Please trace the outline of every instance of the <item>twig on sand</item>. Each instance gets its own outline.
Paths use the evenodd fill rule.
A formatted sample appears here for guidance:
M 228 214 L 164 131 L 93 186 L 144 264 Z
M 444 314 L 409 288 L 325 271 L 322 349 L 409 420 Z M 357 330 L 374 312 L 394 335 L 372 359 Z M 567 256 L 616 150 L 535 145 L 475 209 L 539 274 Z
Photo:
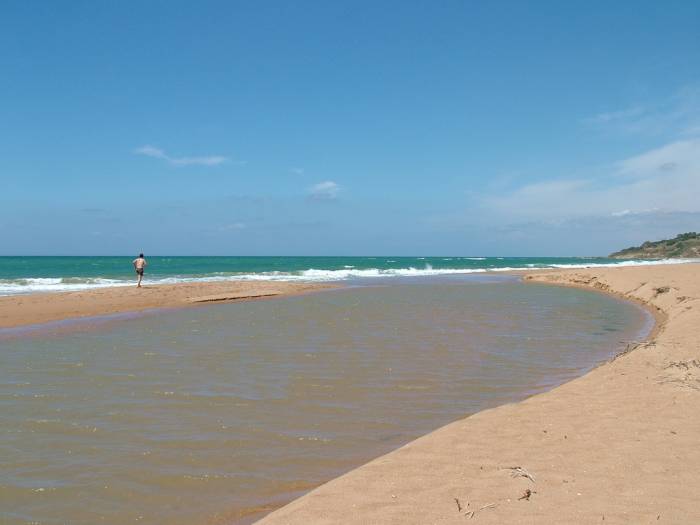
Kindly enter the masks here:
M 461 512 L 462 508 L 458 498 L 454 498 L 455 501 L 458 509 L 458 512 Z
M 527 470 L 522 467 L 517 466 L 515 467 L 507 467 L 502 470 L 511 470 L 511 477 L 515 478 L 518 477 L 524 477 L 535 483 L 535 479 Z
M 470 519 L 474 518 L 477 513 L 483 510 L 491 508 L 495 508 L 497 505 L 496 503 L 491 503 L 486 505 L 485 505 L 476 510 L 469 511 L 465 513 L 465 516 L 469 518 Z
M 690 370 L 693 367 L 700 368 L 700 360 L 696 359 L 685 361 L 674 362 L 673 360 L 670 364 L 665 367 L 665 369 L 673 368 L 677 368 L 686 370 Z
M 517 500 L 523 500 L 529 501 L 532 494 L 536 494 L 536 492 L 529 489 L 526 489 L 522 496 Z

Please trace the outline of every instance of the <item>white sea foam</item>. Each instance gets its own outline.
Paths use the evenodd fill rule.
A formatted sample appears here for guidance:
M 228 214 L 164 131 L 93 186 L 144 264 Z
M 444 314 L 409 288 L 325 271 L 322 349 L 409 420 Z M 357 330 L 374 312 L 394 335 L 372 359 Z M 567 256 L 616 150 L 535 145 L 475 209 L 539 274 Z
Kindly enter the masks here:
M 89 289 L 117 286 L 126 284 L 125 281 L 111 279 L 93 278 L 89 279 L 73 278 L 68 279 L 56 278 L 28 278 L 24 279 L 0 280 L 0 295 L 9 295 L 58 291 L 77 291 Z
M 606 263 L 534 264 L 513 267 L 447 268 L 435 269 L 428 263 L 422 268 L 410 267 L 406 268 L 384 269 L 375 268 L 361 269 L 349 266 L 336 270 L 315 269 L 313 268 L 298 272 L 225 273 L 221 272 L 197 276 L 177 276 L 159 277 L 149 276 L 146 282 L 150 285 L 202 282 L 255 281 L 285 281 L 326 282 L 362 279 L 451 275 L 491 272 L 533 271 L 551 268 L 566 269 L 578 269 L 604 267 L 620 267 L 691 263 L 699 263 L 700 259 L 664 259 L 662 260 L 629 260 Z M 0 279 L 0 295 L 13 295 L 46 292 L 57 292 L 74 291 L 134 285 L 133 279 L 117 279 L 68 277 L 66 278 L 44 278 Z
M 700 259 L 689 259 L 670 259 L 648 260 L 626 260 L 615 263 L 592 263 L 570 264 L 554 264 L 548 265 L 548 267 L 555 268 L 589 268 L 593 267 L 644 266 L 648 266 L 672 264 L 699 263 Z

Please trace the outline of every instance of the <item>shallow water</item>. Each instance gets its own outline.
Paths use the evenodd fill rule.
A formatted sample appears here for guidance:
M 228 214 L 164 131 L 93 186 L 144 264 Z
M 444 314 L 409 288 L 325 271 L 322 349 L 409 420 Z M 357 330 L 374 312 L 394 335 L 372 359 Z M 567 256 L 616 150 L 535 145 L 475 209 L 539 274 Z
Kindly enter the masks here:
M 49 329 L 0 339 L 0 523 L 83 524 L 167 523 L 172 524 L 236 523 L 289 500 L 316 485 L 446 423 L 480 410 L 542 391 L 578 375 L 607 358 L 648 328 L 648 315 L 635 306 L 601 294 L 581 290 L 522 283 L 506 278 L 470 278 L 394 281 L 388 286 L 361 287 L 304 296 L 197 308 L 102 323 Z

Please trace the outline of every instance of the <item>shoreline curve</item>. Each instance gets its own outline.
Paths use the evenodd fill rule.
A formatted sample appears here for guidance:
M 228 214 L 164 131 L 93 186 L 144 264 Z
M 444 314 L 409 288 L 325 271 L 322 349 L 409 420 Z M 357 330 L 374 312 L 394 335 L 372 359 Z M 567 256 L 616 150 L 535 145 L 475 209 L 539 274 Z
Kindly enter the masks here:
M 700 512 L 696 504 L 700 491 L 700 447 L 696 446 L 700 430 L 700 331 L 700 263 L 667 266 L 554 270 L 526 274 L 524 281 L 588 288 L 640 303 L 654 313 L 657 323 L 647 340 L 572 381 L 519 402 L 488 409 L 442 427 L 326 483 L 255 522 L 261 525 L 401 523 L 463 523 L 465 519 L 478 518 L 480 523 L 700 523 Z
M 135 313 L 150 310 L 180 308 L 247 300 L 259 300 L 283 296 L 298 295 L 338 287 L 330 284 L 310 283 L 296 283 L 277 281 L 233 281 L 229 282 L 209 282 L 145 285 L 141 289 L 134 286 L 115 287 L 69 292 L 50 292 L 33 294 L 4 296 L 0 297 L 0 329 L 26 327 L 59 321 L 76 320 L 116 314 Z

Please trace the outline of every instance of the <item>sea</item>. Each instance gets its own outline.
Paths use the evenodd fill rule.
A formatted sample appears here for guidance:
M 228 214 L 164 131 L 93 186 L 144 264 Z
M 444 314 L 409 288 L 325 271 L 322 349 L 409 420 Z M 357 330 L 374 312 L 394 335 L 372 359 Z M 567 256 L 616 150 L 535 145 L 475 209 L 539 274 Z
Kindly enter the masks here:
M 314 282 L 347 281 L 393 277 L 415 277 L 554 268 L 576 268 L 677 263 L 684 260 L 621 260 L 592 257 L 414 257 L 377 256 L 373 257 L 286 257 L 270 256 L 262 257 L 168 256 L 149 256 L 146 277 L 148 284 L 169 284 L 183 282 L 240 280 L 274 280 Z M 57 291 L 73 291 L 126 285 L 133 281 L 134 275 L 132 264 L 133 256 L 45 257 L 23 257 L 0 256 L 0 295 L 9 295 Z

